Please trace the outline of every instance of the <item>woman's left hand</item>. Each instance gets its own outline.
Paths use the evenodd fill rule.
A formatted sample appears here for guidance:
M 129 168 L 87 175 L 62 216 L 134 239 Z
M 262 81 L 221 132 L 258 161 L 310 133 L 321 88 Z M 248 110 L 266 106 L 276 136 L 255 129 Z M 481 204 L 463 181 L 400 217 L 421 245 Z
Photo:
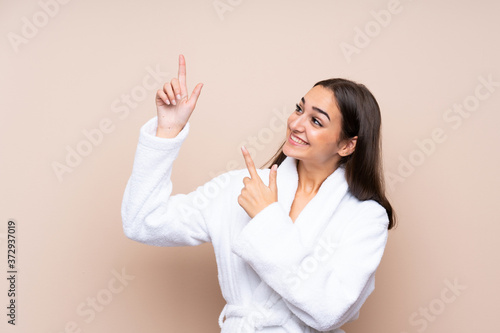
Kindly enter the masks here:
M 243 180 L 244 186 L 238 198 L 238 202 L 242 208 L 246 211 L 248 215 L 252 218 L 269 205 L 277 201 L 277 185 L 276 181 L 277 175 L 277 165 L 273 165 L 269 174 L 269 186 L 266 186 L 257 173 L 254 163 L 249 153 L 244 146 L 242 148 L 243 156 L 248 170 L 250 174 L 250 178 L 246 176 Z

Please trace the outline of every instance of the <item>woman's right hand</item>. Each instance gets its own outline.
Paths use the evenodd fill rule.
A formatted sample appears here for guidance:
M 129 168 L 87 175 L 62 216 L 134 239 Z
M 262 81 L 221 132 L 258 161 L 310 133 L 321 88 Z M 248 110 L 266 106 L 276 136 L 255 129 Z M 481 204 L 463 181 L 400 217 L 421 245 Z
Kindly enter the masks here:
M 186 81 L 186 69 L 185 60 L 183 55 L 179 55 L 179 59 L 178 78 L 173 78 L 171 81 L 164 84 L 163 89 L 158 90 L 156 96 L 156 101 L 158 121 L 156 136 L 166 138 L 174 138 L 182 130 L 188 121 L 195 107 L 203 86 L 202 82 L 197 84 L 189 98 L 188 95 Z

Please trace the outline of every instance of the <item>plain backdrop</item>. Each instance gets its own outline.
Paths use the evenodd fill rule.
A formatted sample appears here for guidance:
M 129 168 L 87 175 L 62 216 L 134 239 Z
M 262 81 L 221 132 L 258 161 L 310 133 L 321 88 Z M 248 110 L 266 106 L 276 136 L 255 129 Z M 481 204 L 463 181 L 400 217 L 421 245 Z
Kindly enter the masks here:
M 363 307 L 358 320 L 343 327 L 348 333 L 493 332 L 497 327 L 500 270 L 498 263 L 500 223 L 498 215 L 499 161 L 500 46 L 498 42 L 500 2 L 491 0 L 475 1 L 374 0 L 364 1 L 330 0 L 296 1 L 231 0 L 159 1 L 0 0 L 0 258 L 0 331 L 5 332 L 153 332 L 219 332 L 217 318 L 225 303 L 220 292 L 212 246 L 161 248 L 133 242 L 123 235 L 120 212 L 121 199 L 132 168 L 140 127 L 155 114 L 154 96 L 157 88 L 177 74 L 178 53 L 186 55 L 188 91 L 201 81 L 205 85 L 191 120 L 191 131 L 180 152 L 173 173 L 174 193 L 186 193 L 228 169 L 245 167 L 238 147 L 245 143 L 252 150 L 257 165 L 266 162 L 284 139 L 283 123 L 300 98 L 320 79 L 343 77 L 363 83 L 375 94 L 382 111 L 384 164 L 388 194 L 399 217 L 399 226 L 392 231 L 376 279 L 376 288 Z M 17 224 L 16 326 L 7 324 L 7 222 L 12 218 Z

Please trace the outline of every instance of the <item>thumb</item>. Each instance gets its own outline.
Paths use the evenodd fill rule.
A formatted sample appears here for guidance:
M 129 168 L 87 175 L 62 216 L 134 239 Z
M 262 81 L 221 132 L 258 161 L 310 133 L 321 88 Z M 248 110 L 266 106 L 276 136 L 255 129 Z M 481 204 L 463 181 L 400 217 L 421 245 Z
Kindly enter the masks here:
M 276 182 L 277 176 L 277 164 L 274 164 L 271 169 L 270 173 L 269 174 L 269 187 L 273 193 L 277 193 L 277 180 Z
M 203 83 L 198 83 L 193 90 L 193 91 L 191 95 L 188 100 L 188 103 L 192 104 L 194 108 L 195 105 L 196 106 L 197 101 L 200 95 L 202 87 L 203 87 Z

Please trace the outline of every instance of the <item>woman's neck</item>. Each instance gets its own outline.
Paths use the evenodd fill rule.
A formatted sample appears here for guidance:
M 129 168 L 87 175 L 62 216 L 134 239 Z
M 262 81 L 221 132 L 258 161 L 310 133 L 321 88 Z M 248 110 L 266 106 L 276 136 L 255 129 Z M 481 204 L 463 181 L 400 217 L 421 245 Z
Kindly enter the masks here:
M 331 164 L 333 165 L 307 163 L 301 160 L 297 161 L 298 183 L 297 192 L 301 192 L 304 194 L 310 194 L 312 195 L 317 193 L 324 180 L 336 170 L 337 166 L 337 162 Z

